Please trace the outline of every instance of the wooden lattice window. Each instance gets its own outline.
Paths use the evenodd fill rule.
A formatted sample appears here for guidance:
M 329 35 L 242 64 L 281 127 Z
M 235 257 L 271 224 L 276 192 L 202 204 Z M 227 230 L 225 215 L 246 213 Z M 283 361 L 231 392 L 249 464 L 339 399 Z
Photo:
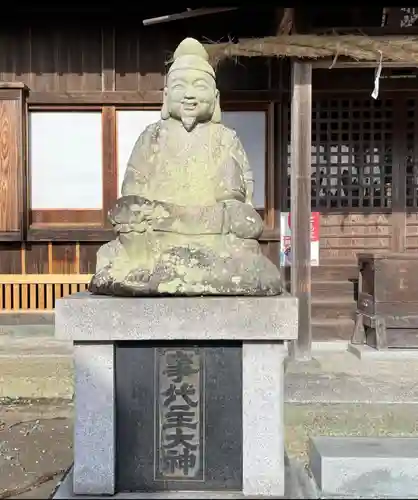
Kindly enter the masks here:
M 406 142 L 407 149 L 406 164 L 406 206 L 416 208 L 418 207 L 418 151 L 417 147 L 418 129 L 418 109 L 417 111 L 418 100 L 414 99 L 407 99 Z
M 313 99 L 312 120 L 312 185 L 311 192 L 313 209 L 344 209 L 372 207 L 378 208 L 391 207 L 393 122 L 393 106 L 392 99 L 374 100 L 369 96 L 362 98 L 357 97 L 319 98 Z M 290 207 L 290 127 L 289 125 L 288 161 L 287 210 Z

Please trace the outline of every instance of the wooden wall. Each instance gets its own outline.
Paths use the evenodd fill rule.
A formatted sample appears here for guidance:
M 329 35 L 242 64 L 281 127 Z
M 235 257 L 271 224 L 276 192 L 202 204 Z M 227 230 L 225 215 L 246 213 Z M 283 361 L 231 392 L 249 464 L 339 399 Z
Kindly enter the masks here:
M 10 231 L 18 222 L 19 241 L 10 242 L 11 236 L 0 238 L 0 274 L 82 274 L 94 272 L 96 252 L 99 246 L 114 236 L 105 220 L 107 211 L 116 199 L 116 110 L 126 107 L 160 107 L 167 63 L 178 43 L 186 36 L 201 37 L 203 33 L 209 40 L 216 40 L 230 31 L 231 17 L 218 18 L 218 22 L 208 24 L 206 20 L 142 27 L 137 18 L 112 21 L 106 16 L 99 22 L 83 20 L 84 16 L 72 20 L 67 16 L 56 16 L 54 22 L 41 22 L 28 19 L 15 23 L 0 23 L 0 83 L 4 86 L 0 92 L 0 123 L 2 142 L 2 177 L 10 179 L 0 201 L 0 237 L 2 229 Z M 27 160 L 28 153 L 25 149 L 25 137 L 18 138 L 16 134 L 25 132 L 25 125 L 11 122 L 19 115 L 11 113 L 9 108 L 19 104 L 1 99 L 7 92 L 3 82 L 18 82 L 27 86 L 28 91 L 22 100 L 22 121 L 26 118 L 25 110 L 100 110 L 103 117 L 103 210 L 30 210 L 30 199 L 25 207 L 18 209 L 16 203 L 26 199 L 25 188 L 30 182 L 30 177 L 23 178 L 26 165 L 22 165 L 20 184 L 11 175 L 19 173 L 9 168 L 19 138 L 22 160 Z M 277 100 L 280 90 L 271 86 L 280 72 L 279 63 L 260 59 L 233 61 L 222 64 L 218 69 L 218 82 L 224 106 L 238 109 L 241 103 L 248 109 L 248 101 L 264 110 L 272 100 Z M 268 218 L 269 228 L 262 244 L 264 252 L 268 252 L 275 261 L 279 259 L 278 235 L 275 229 L 274 191 L 270 190 Z M 260 35 L 265 33 L 263 22 L 270 17 L 265 14 L 250 22 L 237 19 L 231 25 Z M 269 133 L 269 172 L 274 169 L 274 130 Z M 26 220 L 13 220 L 21 213 L 25 214 Z M 9 111 L 5 120 L 4 108 Z M 268 174 L 271 181 L 275 174 Z
M 26 101 L 29 109 L 102 109 L 104 124 L 103 143 L 106 147 L 103 173 L 114 178 L 116 145 L 113 141 L 116 109 L 129 106 L 160 106 L 166 65 L 179 41 L 186 36 L 204 36 L 210 40 L 218 40 L 238 24 L 248 33 L 269 34 L 250 16 L 246 22 L 231 23 L 231 18 L 210 25 L 206 21 L 148 27 L 142 27 L 137 19 L 123 24 L 106 21 L 102 23 L 52 22 L 47 25 L 27 21 L 0 26 L 0 82 L 23 82 L 29 89 Z M 418 221 L 415 211 L 417 204 L 412 193 L 412 205 L 407 207 L 405 186 L 409 174 L 411 192 L 415 193 L 415 105 L 404 101 L 402 114 L 395 102 L 396 124 L 407 123 L 406 129 L 392 123 L 391 195 L 397 206 L 364 207 L 364 205 L 337 207 L 314 206 L 321 214 L 321 259 L 355 259 L 356 253 L 363 250 L 418 249 Z M 252 58 L 224 63 L 218 69 L 218 80 L 224 105 L 231 103 L 243 107 L 250 101 L 262 107 L 271 104 L 267 142 L 267 228 L 263 243 L 264 250 L 277 262 L 279 251 L 279 211 L 288 209 L 287 181 L 289 130 L 287 103 L 290 84 L 289 63 L 280 61 Z M 15 273 L 89 273 L 93 271 L 97 247 L 113 236 L 105 222 L 105 212 L 114 201 L 116 194 L 115 182 L 103 185 L 104 211 L 73 214 L 32 213 L 27 221 L 36 231 L 22 241 L 1 243 L 0 274 Z M 313 71 L 314 103 L 328 101 L 316 113 L 328 112 L 328 119 L 319 117 L 316 125 L 318 134 L 313 146 L 343 142 L 344 124 L 359 123 L 363 135 L 368 133 L 364 127 L 365 119 L 354 117 L 354 102 L 361 100 L 362 114 L 366 113 L 373 81 L 373 70 L 333 70 Z M 417 71 L 411 71 L 410 77 L 399 79 L 394 71 L 386 71 L 381 82 L 381 98 L 400 99 L 392 96 L 418 89 Z M 16 214 L 12 206 L 17 197 L 1 197 L 9 208 L 1 213 Z M 69 227 L 68 222 L 85 228 L 81 238 Z M 321 126 L 327 134 L 339 134 L 340 139 L 321 139 Z M 343 152 L 339 151 L 336 166 L 341 172 L 344 166 L 341 162 Z M 357 131 L 350 128 L 351 144 L 362 142 L 353 138 Z M 376 129 L 381 125 L 376 114 L 371 123 Z M 51 221 L 55 223 L 60 220 L 53 236 L 50 231 Z M 0 225 L 6 227 L 5 216 L 0 214 Z M 1 110 L 12 105 L 3 100 Z M 413 159 L 407 164 L 401 159 L 409 156 Z M 353 90 L 354 81 L 356 96 L 347 97 Z M 23 219 L 20 223 L 24 230 L 25 223 Z M 342 183 L 341 174 L 336 182 Z
M 97 250 L 102 242 L 68 242 L 64 243 L 56 242 L 43 242 L 31 243 L 25 242 L 17 243 L 0 243 L 0 274 L 89 274 L 94 272 Z
M 175 23 L 144 27 L 137 21 L 128 23 L 126 19 L 117 25 L 109 23 L 83 24 L 82 20 L 75 24 L 56 21 L 48 25 L 14 24 L 0 26 L 0 81 L 19 81 L 25 83 L 30 89 L 29 103 L 52 104 L 56 103 L 85 104 L 120 102 L 125 103 L 160 102 L 167 64 L 177 45 L 185 36 L 205 34 L 208 39 L 217 40 L 216 33 L 228 33 L 229 29 L 220 21 L 218 25 L 210 23 L 209 28 L 203 23 Z M 240 62 L 230 61 L 219 66 L 218 77 L 220 89 L 225 91 L 240 90 L 256 90 L 265 91 L 272 87 L 271 62 L 262 58 L 255 58 Z
M 374 100 L 370 95 L 374 73 L 373 69 L 314 69 L 312 85 L 313 97 L 312 124 L 312 210 L 320 212 L 320 262 L 334 259 L 355 262 L 358 252 L 418 251 L 418 129 L 416 92 L 418 88 L 418 73 L 415 69 L 407 70 L 384 70 L 378 99 Z M 287 164 L 287 176 L 281 187 L 282 210 L 288 210 L 290 205 L 290 137 L 289 110 L 288 105 L 283 110 L 283 134 L 288 148 L 282 148 L 282 164 Z M 289 86 L 289 81 L 283 78 L 283 87 Z

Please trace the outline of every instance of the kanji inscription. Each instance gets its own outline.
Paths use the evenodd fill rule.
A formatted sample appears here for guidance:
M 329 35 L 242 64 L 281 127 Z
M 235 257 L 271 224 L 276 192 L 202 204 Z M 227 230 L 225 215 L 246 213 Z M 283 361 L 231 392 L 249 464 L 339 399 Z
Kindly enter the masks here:
M 156 448 L 155 453 L 156 461 L 155 480 L 204 480 L 204 421 L 204 361 L 203 352 L 198 348 L 156 348 L 156 377 L 157 403 Z

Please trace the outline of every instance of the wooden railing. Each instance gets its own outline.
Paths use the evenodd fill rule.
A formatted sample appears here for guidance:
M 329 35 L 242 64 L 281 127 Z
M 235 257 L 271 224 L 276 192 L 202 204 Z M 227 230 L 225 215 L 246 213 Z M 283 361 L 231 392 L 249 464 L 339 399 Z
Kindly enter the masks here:
M 27 274 L 25 275 L 0 275 L 0 311 L 6 312 L 29 311 L 52 311 L 55 306 L 55 300 L 86 289 L 91 278 L 90 274 L 57 275 L 53 274 Z

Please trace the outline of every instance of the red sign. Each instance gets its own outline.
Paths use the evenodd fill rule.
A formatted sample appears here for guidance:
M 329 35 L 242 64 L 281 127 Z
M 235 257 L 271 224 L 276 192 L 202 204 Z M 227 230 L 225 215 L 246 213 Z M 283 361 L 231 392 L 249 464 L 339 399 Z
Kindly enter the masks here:
M 319 212 L 314 212 L 312 213 L 311 214 L 310 222 L 311 228 L 311 240 L 312 242 L 319 241 L 319 223 L 320 221 L 319 216 Z M 291 230 L 291 214 L 289 211 L 288 218 L 288 225 Z
M 311 215 L 310 224 L 311 222 L 311 241 L 314 242 L 319 241 L 319 234 L 320 216 L 319 212 L 312 212 Z

